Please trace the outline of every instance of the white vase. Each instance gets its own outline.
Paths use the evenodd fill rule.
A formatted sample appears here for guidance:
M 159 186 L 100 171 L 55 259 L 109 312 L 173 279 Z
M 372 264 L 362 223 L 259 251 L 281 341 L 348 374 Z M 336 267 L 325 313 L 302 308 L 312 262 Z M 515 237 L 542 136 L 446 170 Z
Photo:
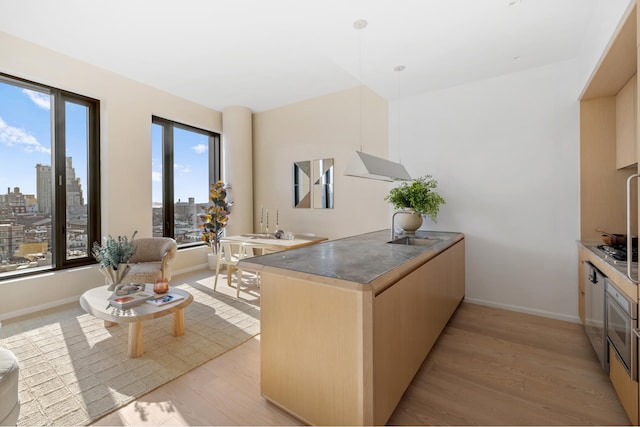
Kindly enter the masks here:
M 118 268 L 114 269 L 112 265 L 105 267 L 100 267 L 99 271 L 105 276 L 107 284 L 111 285 L 106 289 L 111 291 L 115 289 L 115 285 L 121 283 L 126 275 L 130 269 L 129 265 L 125 263 L 120 263 L 122 264 L 118 264 Z
M 396 217 L 395 222 L 398 226 L 404 230 L 405 234 L 415 234 L 415 231 L 420 228 L 423 222 L 423 216 L 416 212 L 414 208 L 404 208 L 400 211 Z
M 213 270 L 214 271 L 216 270 L 217 260 L 217 254 L 212 253 L 208 253 L 207 255 L 208 261 L 208 266 L 209 270 Z

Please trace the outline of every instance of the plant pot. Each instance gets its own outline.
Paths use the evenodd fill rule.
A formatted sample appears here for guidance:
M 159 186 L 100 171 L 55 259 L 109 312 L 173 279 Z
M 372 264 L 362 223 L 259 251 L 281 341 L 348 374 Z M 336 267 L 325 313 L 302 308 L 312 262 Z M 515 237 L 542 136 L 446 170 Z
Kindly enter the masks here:
M 415 231 L 420 228 L 423 222 L 422 215 L 416 212 L 414 208 L 405 208 L 398 212 L 400 212 L 396 217 L 395 223 L 401 228 L 403 229 L 405 234 L 415 234 Z
M 102 267 L 98 270 L 105 276 L 106 281 L 109 286 L 106 290 L 112 291 L 115 289 L 115 285 L 122 283 L 123 279 L 130 270 L 130 266 L 126 263 L 118 264 L 118 268 L 114 270 L 113 266 Z
M 217 260 L 217 254 L 212 253 L 208 253 L 207 255 L 208 265 L 209 270 L 213 270 L 214 271 L 216 270 Z

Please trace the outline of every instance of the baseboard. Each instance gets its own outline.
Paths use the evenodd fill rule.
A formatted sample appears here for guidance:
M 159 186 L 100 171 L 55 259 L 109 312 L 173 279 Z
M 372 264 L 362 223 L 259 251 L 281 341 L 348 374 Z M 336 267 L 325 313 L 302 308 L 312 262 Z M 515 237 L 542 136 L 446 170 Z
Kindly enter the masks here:
M 526 307 L 514 305 L 497 303 L 495 302 L 471 298 L 465 297 L 464 301 L 480 305 L 529 314 L 566 321 L 574 323 L 581 323 L 580 317 L 562 314 Z
M 11 319 L 21 316 L 32 314 L 44 310 L 50 309 L 70 303 L 79 301 L 80 295 L 77 295 L 63 299 L 49 302 L 48 303 L 29 307 L 11 312 L 0 314 L 0 322 L 4 320 Z M 173 275 L 185 274 L 204 269 L 208 269 L 208 264 L 202 264 L 179 270 L 172 272 Z
M 64 305 L 70 303 L 78 301 L 80 296 L 66 298 L 61 300 L 58 300 L 39 305 L 26 308 L 7 313 L 0 314 L 0 321 L 10 319 L 21 316 L 26 315 L 53 308 Z
M 172 271 L 172 277 L 193 272 L 195 271 L 199 271 L 204 269 L 208 270 L 208 263 L 202 263 L 204 264 L 200 264 L 186 268 L 181 269 Z

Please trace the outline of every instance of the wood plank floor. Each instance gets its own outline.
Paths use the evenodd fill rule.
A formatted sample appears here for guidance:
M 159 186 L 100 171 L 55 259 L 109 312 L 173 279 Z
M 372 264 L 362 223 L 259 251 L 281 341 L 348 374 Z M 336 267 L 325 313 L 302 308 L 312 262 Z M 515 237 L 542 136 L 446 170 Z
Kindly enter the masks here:
M 628 420 L 606 374 L 602 371 L 583 331 L 581 325 L 470 304 L 463 302 L 414 379 L 389 421 L 392 425 L 629 425 Z M 96 425 L 297 425 L 299 421 L 260 397 L 259 374 L 259 336 L 163 386 L 98 421 Z

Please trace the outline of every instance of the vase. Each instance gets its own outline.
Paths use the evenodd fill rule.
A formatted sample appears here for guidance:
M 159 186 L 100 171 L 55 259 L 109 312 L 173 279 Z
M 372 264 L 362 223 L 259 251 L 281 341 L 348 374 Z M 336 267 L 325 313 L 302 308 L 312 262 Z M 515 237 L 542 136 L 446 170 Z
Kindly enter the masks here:
M 405 234 L 415 234 L 415 230 L 419 229 L 423 222 L 422 215 L 416 212 L 414 208 L 403 208 L 397 216 L 395 221 L 398 226 L 404 230 Z
M 216 270 L 217 262 L 217 258 L 218 258 L 217 254 L 212 253 L 208 253 L 207 256 L 208 266 L 209 270 L 215 271 Z
M 117 269 L 110 265 L 106 267 L 100 267 L 99 271 L 105 276 L 106 281 L 109 285 L 107 290 L 112 291 L 115 289 L 115 285 L 122 283 L 123 279 L 130 270 L 130 266 L 125 263 L 119 263 Z

